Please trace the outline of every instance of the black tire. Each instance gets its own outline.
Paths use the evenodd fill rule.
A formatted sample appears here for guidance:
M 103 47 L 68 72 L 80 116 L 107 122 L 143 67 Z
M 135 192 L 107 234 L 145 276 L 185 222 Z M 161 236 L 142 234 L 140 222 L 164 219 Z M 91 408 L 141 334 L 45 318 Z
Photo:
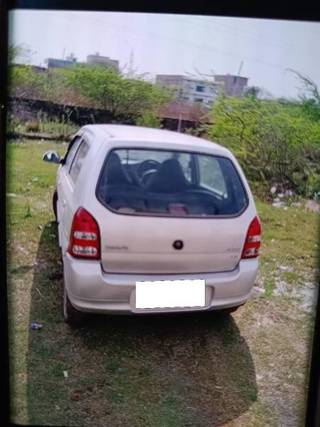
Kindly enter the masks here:
M 75 327 L 79 326 L 83 323 L 84 317 L 84 313 L 81 312 L 74 308 L 69 299 L 66 290 L 64 286 L 63 293 L 63 311 L 64 321 L 67 323 L 71 326 Z
M 55 190 L 53 194 L 52 201 L 52 206 L 55 218 L 55 222 L 57 222 L 57 205 L 58 197 L 57 190 Z

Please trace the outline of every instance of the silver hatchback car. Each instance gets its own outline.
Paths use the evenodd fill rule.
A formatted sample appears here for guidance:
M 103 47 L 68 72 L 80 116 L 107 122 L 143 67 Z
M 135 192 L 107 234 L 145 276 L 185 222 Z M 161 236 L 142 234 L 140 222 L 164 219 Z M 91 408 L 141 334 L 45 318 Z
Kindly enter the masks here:
M 261 229 L 252 194 L 239 164 L 228 149 L 206 140 L 170 131 L 122 125 L 88 125 L 80 129 L 71 142 L 63 159 L 54 152 L 45 152 L 43 160 L 60 163 L 57 174 L 57 185 L 53 200 L 58 227 L 59 243 L 62 253 L 64 276 L 64 317 L 67 322 L 77 323 L 85 312 L 136 314 L 212 310 L 232 311 L 244 303 L 250 295 L 257 274 Z

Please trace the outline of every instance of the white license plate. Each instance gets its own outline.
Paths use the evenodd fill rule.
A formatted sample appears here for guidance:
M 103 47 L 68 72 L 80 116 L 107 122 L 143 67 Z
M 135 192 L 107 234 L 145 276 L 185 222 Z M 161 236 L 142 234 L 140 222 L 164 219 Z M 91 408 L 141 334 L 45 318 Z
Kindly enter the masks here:
M 144 309 L 151 308 L 177 308 L 200 307 L 205 307 L 205 281 L 200 279 L 198 280 L 180 280 L 142 281 L 136 282 L 136 308 Z

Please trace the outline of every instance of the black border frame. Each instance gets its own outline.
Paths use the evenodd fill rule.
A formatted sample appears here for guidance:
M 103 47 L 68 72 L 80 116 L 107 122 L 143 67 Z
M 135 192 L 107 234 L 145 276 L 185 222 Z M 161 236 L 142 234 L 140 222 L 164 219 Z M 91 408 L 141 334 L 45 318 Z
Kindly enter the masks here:
M 281 3 L 272 1 L 264 2 L 258 1 L 254 3 L 252 1 L 234 0 L 225 1 L 223 0 L 217 0 L 213 2 L 208 0 L 199 0 L 191 5 L 186 2 L 182 2 L 171 0 L 170 3 L 159 0 L 155 0 L 151 2 L 147 0 L 136 0 L 132 2 L 124 0 L 112 1 L 106 2 L 102 0 L 70 0 L 7 0 L 9 8 L 49 10 L 99 11 L 159 13 L 186 14 L 193 14 L 253 18 L 296 20 L 318 21 L 320 16 L 320 11 L 317 3 L 310 0 L 306 0 L 301 4 L 294 2 Z
M 0 248 L 0 270 L 2 274 L 0 301 L 1 331 L 4 351 L 2 351 L 3 368 L 2 372 L 4 373 L 1 384 L 3 389 L 2 398 L 1 425 L 9 425 L 10 403 L 9 373 L 8 328 L 7 289 L 6 282 L 6 211 L 5 207 L 6 175 L 6 147 L 5 143 L 6 137 L 7 75 L 8 15 L 10 9 L 68 10 L 129 12 L 193 14 L 253 18 L 295 20 L 316 22 L 320 22 L 320 10 L 319 5 L 311 0 L 306 0 L 301 4 L 297 2 L 246 2 L 242 0 L 218 1 L 200 0 L 190 6 L 185 2 L 172 1 L 166 4 L 162 1 L 135 0 L 131 3 L 121 0 L 105 2 L 101 0 L 92 0 L 88 2 L 84 0 L 0 0 L 0 74 L 1 78 L 0 93 L 0 139 L 1 143 L 0 154 L 1 167 L 0 172 L 0 198 L 1 204 L 0 217 L 2 244 Z M 316 310 L 315 326 L 310 346 L 310 368 L 308 378 L 308 397 L 305 422 L 306 427 L 320 427 L 320 299 L 318 298 Z M 318 255 L 318 271 L 320 268 L 320 249 Z M 317 279 L 318 285 L 320 276 L 318 272 Z
M 2 277 L 0 289 L 0 320 L 1 336 L 3 345 L 1 354 L 3 366 L 1 371 L 2 375 L 1 387 L 3 399 L 0 419 L 4 425 L 9 425 L 10 419 L 10 383 L 9 360 L 9 342 L 8 319 L 8 304 L 7 293 L 6 270 L 7 266 L 6 241 L 7 238 L 6 233 L 6 116 L 7 94 L 8 75 L 7 71 L 8 51 L 8 23 L 7 4 L 0 0 L 0 83 L 0 171 L 0 201 L 2 208 L 0 211 L 0 222 L 2 242 L 0 246 L 0 273 Z

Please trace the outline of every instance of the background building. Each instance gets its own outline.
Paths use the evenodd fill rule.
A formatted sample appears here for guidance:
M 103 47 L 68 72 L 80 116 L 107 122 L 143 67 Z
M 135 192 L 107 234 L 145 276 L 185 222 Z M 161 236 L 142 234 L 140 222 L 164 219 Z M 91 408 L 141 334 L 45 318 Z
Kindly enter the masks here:
M 246 88 L 247 88 L 248 78 L 237 75 L 233 75 L 228 74 L 224 75 L 215 75 L 214 80 L 223 87 L 224 93 L 228 96 L 232 96 L 239 97 L 243 96 L 244 93 Z
M 99 53 L 95 53 L 87 56 L 86 62 L 77 62 L 77 57 L 76 59 L 72 53 L 64 59 L 51 58 L 47 58 L 46 61 L 48 69 L 57 68 L 67 68 L 71 67 L 76 64 L 87 65 L 100 65 L 111 68 L 119 72 L 119 61 L 112 59 L 108 57 L 99 55 Z
M 75 64 L 77 63 L 77 58 L 75 58 L 73 54 L 70 54 L 66 59 L 48 58 L 46 60 L 47 65 L 48 69 L 53 68 L 67 68 L 71 67 Z
M 119 71 L 119 61 L 111 59 L 111 58 L 105 56 L 101 56 L 99 53 L 95 53 L 87 56 L 87 62 L 88 64 L 97 65 L 101 65 L 112 68 L 117 71 Z
M 206 81 L 206 80 L 190 78 L 182 75 L 156 75 L 156 83 L 164 87 L 169 88 L 176 90 L 177 98 L 183 101 L 196 102 L 209 106 L 211 105 L 218 94 L 221 87 L 220 83 Z

